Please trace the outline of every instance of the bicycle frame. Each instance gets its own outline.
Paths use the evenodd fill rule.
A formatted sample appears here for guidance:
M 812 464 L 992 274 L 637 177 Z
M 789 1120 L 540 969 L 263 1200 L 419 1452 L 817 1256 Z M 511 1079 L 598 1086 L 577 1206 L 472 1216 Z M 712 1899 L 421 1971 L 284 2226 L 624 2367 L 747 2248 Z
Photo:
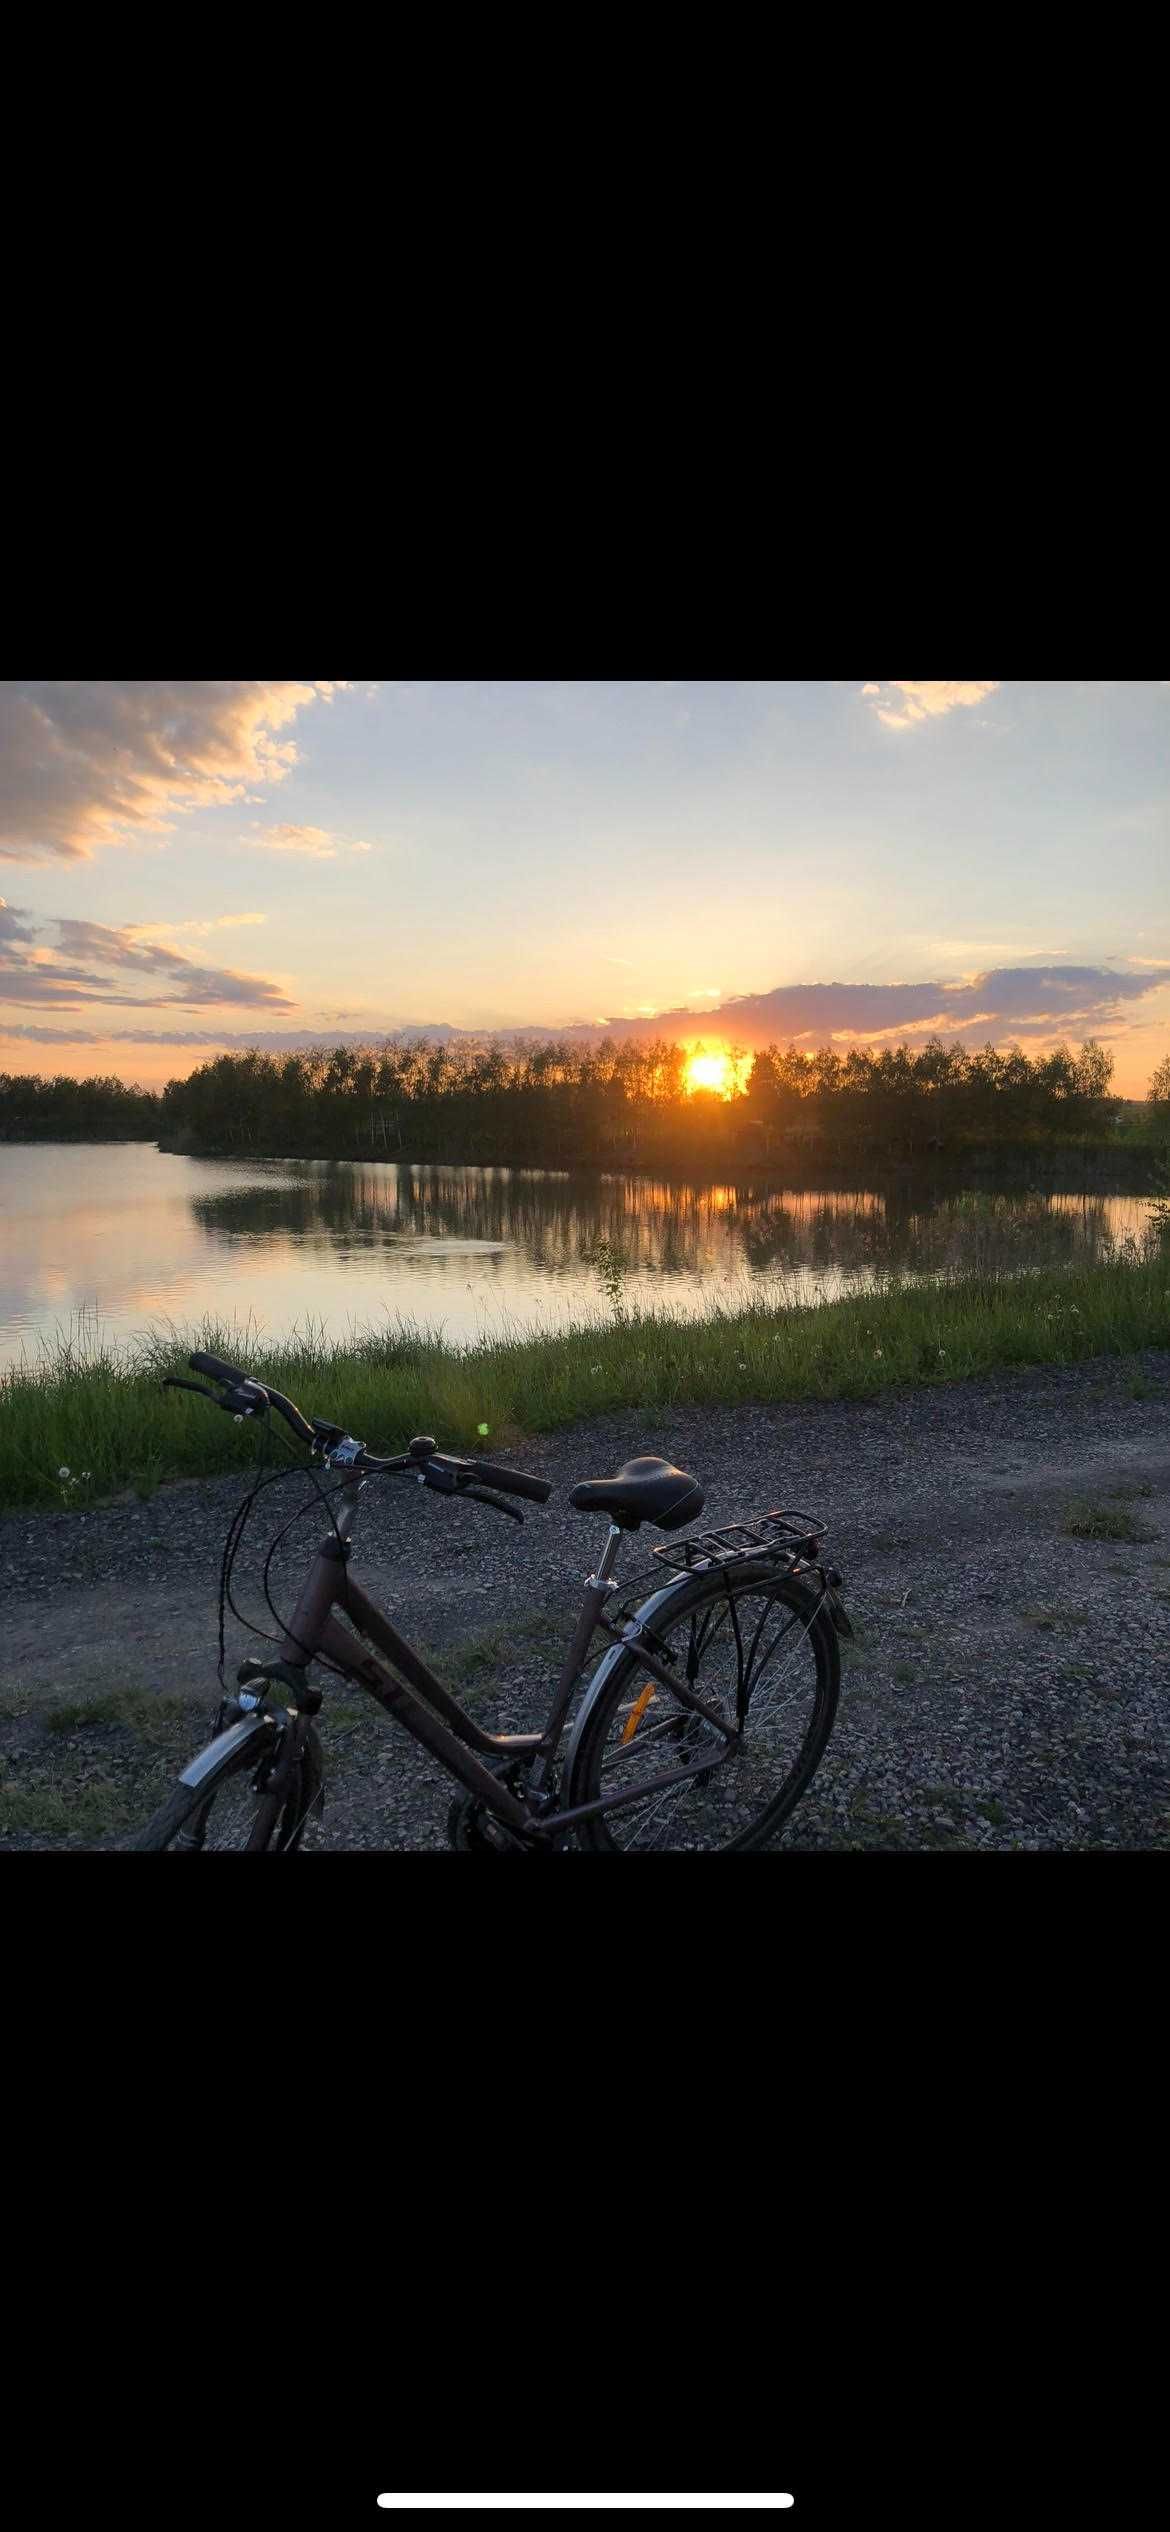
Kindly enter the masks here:
M 623 1531 L 612 1524 L 596 1569 L 586 1580 L 582 1607 L 564 1658 L 546 1725 L 541 1733 L 491 1734 L 480 1727 L 349 1573 L 349 1532 L 366 1479 L 360 1478 L 341 1494 L 335 1529 L 319 1547 L 275 1660 L 246 1665 L 246 1675 L 258 1683 L 277 1674 L 292 1686 L 299 1701 L 288 1710 L 299 1717 L 318 1710 L 320 1692 L 307 1689 L 307 1666 L 319 1655 L 363 1689 L 508 1829 L 528 1837 L 558 1834 L 568 1826 L 718 1765 L 738 1738 L 735 1728 L 664 1661 L 638 1616 L 620 1628 L 607 1623 L 604 1603 L 618 1585 L 611 1579 Z M 530 1788 L 539 1794 L 559 1746 L 572 1694 L 596 1631 L 608 1636 L 612 1648 L 594 1681 L 623 1650 L 636 1649 L 639 1662 L 681 1705 L 690 1707 L 722 1735 L 725 1751 L 713 1754 L 709 1746 L 688 1763 L 570 1810 L 531 1811 L 485 1762 L 520 1757 L 531 1761 Z M 183 1782 L 196 1783 L 212 1762 L 213 1743 L 184 1773 Z M 256 1712 L 234 1726 L 243 1738 L 273 1719 Z M 655 1612 L 690 1579 L 682 1573 L 652 1602 Z M 356 1644 L 352 1628 L 367 1640 Z

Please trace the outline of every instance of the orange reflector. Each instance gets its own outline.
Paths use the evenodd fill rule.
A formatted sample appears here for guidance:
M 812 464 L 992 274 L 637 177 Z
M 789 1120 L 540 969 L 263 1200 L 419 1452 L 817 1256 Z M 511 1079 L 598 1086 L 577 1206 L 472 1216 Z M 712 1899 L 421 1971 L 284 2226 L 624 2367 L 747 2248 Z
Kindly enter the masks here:
M 653 1682 L 648 1682 L 635 1704 L 630 1714 L 621 1736 L 622 1744 L 627 1743 L 633 1738 L 642 1717 L 649 1703 L 654 1699 L 656 1692 Z

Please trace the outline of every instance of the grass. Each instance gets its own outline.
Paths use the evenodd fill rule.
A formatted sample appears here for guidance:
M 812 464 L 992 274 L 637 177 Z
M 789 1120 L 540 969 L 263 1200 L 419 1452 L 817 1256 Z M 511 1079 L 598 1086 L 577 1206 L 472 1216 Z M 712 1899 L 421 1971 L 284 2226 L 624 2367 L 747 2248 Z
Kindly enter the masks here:
M 82 1785 L 53 1783 L 42 1779 L 17 1785 L 9 1781 L 0 1782 L 0 1831 L 23 1831 L 58 1836 L 90 1837 L 111 1835 L 128 1826 L 136 1808 L 118 1788 L 103 1780 Z
M 68 1699 L 44 1710 L 44 1727 L 50 1734 L 65 1735 L 94 1726 L 117 1725 L 134 1730 L 143 1741 L 168 1743 L 174 1736 L 176 1728 L 190 1723 L 191 1701 L 176 1693 L 162 1693 L 127 1685 L 90 1699 Z
M 1065 1534 L 1073 1537 L 1139 1543 L 1152 1541 L 1160 1535 L 1159 1531 L 1116 1504 L 1096 1504 L 1083 1500 L 1075 1500 L 1068 1505 L 1062 1527 Z
M 1064 1627 L 1081 1628 L 1089 1624 L 1089 1612 L 1082 1608 L 1065 1608 L 1043 1604 L 1024 1606 L 1019 1612 L 1021 1623 L 1034 1630 L 1049 1632 L 1056 1631 Z
M 126 1353 L 99 1339 L 65 1340 L 6 1372 L 0 1387 L 0 1506 L 85 1504 L 131 1488 L 146 1495 L 160 1482 L 248 1468 L 256 1452 L 254 1431 L 190 1397 L 159 1389 L 162 1372 L 184 1372 L 194 1345 L 235 1360 L 295 1398 L 306 1412 L 334 1417 L 375 1446 L 393 1452 L 417 1432 L 434 1432 L 442 1446 L 507 1457 L 529 1436 L 635 1406 L 652 1422 L 680 1407 L 869 1397 L 895 1385 L 944 1383 L 1010 1367 L 1061 1365 L 1170 1346 L 1170 1262 L 888 1283 L 878 1290 L 812 1307 L 759 1297 L 743 1308 L 716 1307 L 701 1321 L 666 1311 L 615 1316 L 613 1325 L 582 1324 L 555 1335 L 520 1328 L 461 1349 L 399 1321 L 335 1343 L 314 1330 L 269 1345 L 254 1327 L 161 1328 Z

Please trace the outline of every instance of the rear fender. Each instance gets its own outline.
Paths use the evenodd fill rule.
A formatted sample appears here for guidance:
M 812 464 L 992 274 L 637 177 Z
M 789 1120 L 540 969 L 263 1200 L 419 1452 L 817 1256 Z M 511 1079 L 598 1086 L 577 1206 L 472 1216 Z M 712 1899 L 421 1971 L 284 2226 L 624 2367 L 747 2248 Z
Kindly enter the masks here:
M 577 1798 L 573 1790 L 579 1750 L 591 1717 L 618 1662 L 628 1653 L 637 1654 L 636 1640 L 613 1645 L 601 1659 L 575 1720 L 565 1761 L 564 1802 L 566 1809 Z M 786 1574 L 781 1577 L 801 1595 L 810 1623 L 825 1606 L 839 1634 L 852 1635 L 850 1623 L 832 1588 L 817 1568 L 817 1578 Z M 653 1628 L 657 1619 L 669 1612 L 673 1604 L 689 1590 L 696 1578 L 695 1571 L 680 1572 L 673 1581 L 641 1606 L 629 1622 Z
M 599 1664 L 583 1700 L 574 1724 L 565 1761 L 565 1808 L 574 1800 L 572 1792 L 579 1748 L 589 1720 L 617 1664 L 631 1652 L 636 1655 L 636 1643 L 624 1641 L 610 1647 Z M 670 1583 L 641 1605 L 629 1623 L 653 1627 L 655 1620 L 691 1587 L 695 1578 L 693 1573 L 680 1572 Z

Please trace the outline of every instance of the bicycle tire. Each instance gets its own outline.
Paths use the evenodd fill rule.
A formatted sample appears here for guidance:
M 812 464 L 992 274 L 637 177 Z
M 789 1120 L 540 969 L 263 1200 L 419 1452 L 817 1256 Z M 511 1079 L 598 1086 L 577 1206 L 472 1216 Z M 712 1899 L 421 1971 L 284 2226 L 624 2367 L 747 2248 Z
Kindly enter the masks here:
M 301 1848 L 305 1826 L 322 1790 L 324 1772 L 321 1745 L 314 1727 L 308 1727 L 287 1797 L 266 1825 L 260 1811 L 264 1796 L 253 1792 L 250 1810 L 243 1783 L 254 1776 L 260 1754 L 254 1740 L 232 1750 L 196 1789 L 179 1782 L 145 1827 L 126 1842 L 127 1851 L 154 1852 L 167 1850 L 296 1852 Z M 243 1836 L 224 1835 L 224 1812 L 216 1822 L 215 1804 L 230 1794 L 242 1798 L 238 1820 Z M 197 1836 L 199 1813 L 206 1813 L 203 1838 Z
M 577 1824 L 577 1841 L 586 1851 L 636 1851 L 642 1839 L 660 1851 L 673 1828 L 673 1850 L 743 1852 L 761 1849 L 773 1838 L 805 1792 L 824 1753 L 835 1720 L 840 1688 L 840 1655 L 835 1626 L 814 1589 L 763 1564 L 700 1575 L 651 1620 L 653 1632 L 678 1657 L 683 1643 L 699 1649 L 691 1676 L 698 1693 L 715 1695 L 726 1720 L 737 1721 L 737 1683 L 753 1646 L 747 1635 L 748 1603 L 761 1603 L 755 1676 L 747 1682 L 747 1708 L 740 1745 L 723 1761 L 723 1737 L 647 1676 L 634 1651 L 622 1655 L 583 1720 L 565 1806 L 594 1801 L 603 1793 L 664 1770 L 678 1751 L 700 1754 L 705 1734 L 712 1749 L 713 1767 L 675 1789 Z M 768 1662 L 790 1639 L 789 1684 L 778 1707 L 781 1673 L 764 1689 Z M 756 1812 L 752 1807 L 771 1771 L 772 1741 L 784 1771 Z M 769 1635 L 768 1607 L 787 1613 Z M 800 1646 L 806 1647 L 799 1670 L 790 1668 Z M 720 1662 L 704 1663 L 720 1644 Z

